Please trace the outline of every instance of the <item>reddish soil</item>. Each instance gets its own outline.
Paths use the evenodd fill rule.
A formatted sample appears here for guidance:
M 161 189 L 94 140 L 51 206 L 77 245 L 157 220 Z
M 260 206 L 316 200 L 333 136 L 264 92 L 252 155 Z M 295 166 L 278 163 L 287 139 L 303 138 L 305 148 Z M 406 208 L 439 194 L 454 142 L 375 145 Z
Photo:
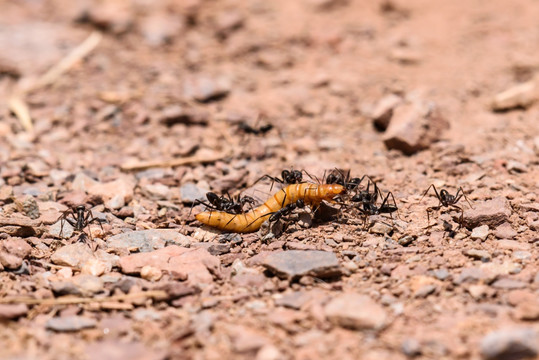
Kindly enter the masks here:
M 0 216 L 0 345 L 2 358 L 83 359 L 392 359 L 515 358 L 539 357 L 539 199 L 539 116 L 537 74 L 539 67 L 539 4 L 535 1 L 356 1 L 352 0 L 250 1 L 52 1 L 0 2 Z M 303 170 L 319 178 L 332 169 L 350 170 L 353 176 L 369 175 L 385 194 L 391 190 L 400 209 L 391 217 L 370 216 L 365 227 L 359 210 L 346 205 L 336 219 L 296 222 L 291 214 L 286 231 L 265 242 L 257 233 L 232 236 L 201 226 L 192 216 L 203 209 L 188 199 L 207 192 L 253 195 L 260 204 L 279 189 L 255 182 L 263 175 L 279 176 L 283 168 Z M 79 243 L 79 234 L 58 233 L 62 212 L 81 203 L 103 222 L 83 229 L 93 237 Z M 464 209 L 463 228 L 459 228 L 460 210 L 451 207 L 432 212 L 428 230 L 426 208 L 438 205 L 433 191 L 421 198 L 431 184 L 454 195 L 461 186 L 466 194 L 456 205 Z M 97 42 L 86 53 L 44 84 L 39 79 L 89 37 Z M 292 250 L 310 271 L 296 276 L 284 274 L 271 261 L 295 263 L 280 256 Z M 385 109 L 390 128 L 377 131 L 373 119 L 390 95 L 397 100 Z M 118 234 L 163 228 L 135 245 Z M 255 129 L 269 122 L 274 128 L 264 134 L 246 134 L 239 129 L 242 121 Z M 310 257 L 317 249 L 338 263 L 326 269 Z M 24 125 L 24 108 L 28 108 L 32 123 Z

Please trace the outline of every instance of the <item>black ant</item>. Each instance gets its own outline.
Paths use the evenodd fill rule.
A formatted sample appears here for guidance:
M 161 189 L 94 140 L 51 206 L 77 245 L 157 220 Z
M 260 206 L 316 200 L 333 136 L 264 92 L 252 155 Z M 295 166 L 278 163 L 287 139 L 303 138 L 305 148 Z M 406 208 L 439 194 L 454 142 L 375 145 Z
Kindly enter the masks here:
M 63 232 L 64 223 L 67 221 L 73 227 L 75 231 L 79 231 L 82 232 L 84 228 L 95 222 L 99 223 L 101 230 L 103 230 L 100 219 L 93 216 L 91 210 L 86 210 L 85 205 L 79 205 L 74 209 L 69 209 L 63 212 L 59 219 L 61 222 L 61 226 L 59 234 L 60 238 Z M 89 231 L 89 236 L 92 241 L 91 231 Z
M 266 124 L 259 127 L 253 127 L 248 124 L 245 122 L 239 122 L 238 126 L 240 130 L 247 134 L 260 135 L 264 135 L 268 132 L 273 129 L 273 125 L 271 124 Z
M 455 205 L 463 196 L 468 203 L 472 207 L 471 203 L 466 196 L 461 186 L 455 195 L 451 195 L 446 189 L 442 189 L 439 193 L 433 183 L 427 189 L 423 195 L 420 200 L 420 202 L 432 187 L 436 194 L 437 199 L 439 200 L 439 204 L 436 206 L 426 208 L 428 221 L 427 228 L 431 227 L 430 226 L 430 211 L 438 211 L 442 207 L 451 207 L 459 210 L 461 213 L 459 220 L 459 226 L 457 230 L 462 227 L 464 210 L 459 206 Z
M 281 178 L 268 175 L 264 175 L 255 182 L 255 184 L 261 180 L 265 178 L 272 180 L 272 184 L 270 190 L 271 191 L 275 182 L 282 184 L 298 184 L 303 182 L 303 175 L 302 171 L 296 170 L 285 170 L 287 169 L 281 171 Z
M 350 174 L 350 169 L 345 173 L 338 169 L 334 169 L 326 176 L 324 176 L 326 184 L 338 184 L 344 187 L 348 191 L 352 191 L 358 188 L 364 178 L 369 176 L 365 175 L 360 178 L 356 177 L 352 178 Z
M 241 214 L 245 212 L 244 207 L 246 204 L 250 204 L 252 206 L 256 203 L 255 199 L 249 196 L 238 196 L 234 199 L 229 195 L 227 194 L 228 197 L 218 195 L 212 192 L 208 192 L 206 196 L 208 200 L 208 204 L 204 201 L 200 200 L 195 201 L 196 204 L 202 204 L 211 209 L 218 211 L 222 211 L 233 214 Z
M 375 189 L 374 193 L 370 194 L 362 199 L 361 205 L 358 209 L 364 216 L 364 225 L 366 225 L 366 221 L 367 217 L 373 215 L 386 214 L 390 214 L 390 217 L 393 212 L 399 211 L 398 210 L 395 199 L 392 192 L 388 192 L 386 196 L 379 207 L 376 204 L 376 199 L 380 196 L 381 198 L 382 194 L 375 184 Z M 388 201 L 390 196 L 394 204 L 390 204 Z
M 305 202 L 301 199 L 296 200 L 298 201 L 289 204 L 283 207 L 277 211 L 273 212 L 269 218 L 269 222 L 275 222 L 279 220 L 283 217 L 289 215 L 295 210 L 298 208 L 304 208 L 305 206 Z

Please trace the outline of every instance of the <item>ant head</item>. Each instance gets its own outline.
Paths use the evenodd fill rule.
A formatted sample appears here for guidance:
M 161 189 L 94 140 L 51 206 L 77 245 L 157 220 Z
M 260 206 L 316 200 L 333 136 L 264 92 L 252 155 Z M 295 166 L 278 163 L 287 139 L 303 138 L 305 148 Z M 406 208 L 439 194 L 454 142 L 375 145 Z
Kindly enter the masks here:
M 302 177 L 302 172 L 298 170 L 294 170 L 293 169 L 292 174 L 296 179 L 301 179 Z
M 290 175 L 290 171 L 285 169 L 285 171 L 284 169 L 281 173 L 282 178 L 284 179 L 289 177 Z
M 86 209 L 85 205 L 78 205 L 77 207 L 76 205 L 76 210 L 78 211 L 82 211 L 86 210 Z
M 331 174 L 328 174 L 325 182 L 328 184 L 335 184 L 337 180 L 337 178 L 334 174 L 330 173 Z
M 447 190 L 443 189 L 440 192 L 440 197 L 445 198 L 447 198 L 449 196 L 449 192 Z

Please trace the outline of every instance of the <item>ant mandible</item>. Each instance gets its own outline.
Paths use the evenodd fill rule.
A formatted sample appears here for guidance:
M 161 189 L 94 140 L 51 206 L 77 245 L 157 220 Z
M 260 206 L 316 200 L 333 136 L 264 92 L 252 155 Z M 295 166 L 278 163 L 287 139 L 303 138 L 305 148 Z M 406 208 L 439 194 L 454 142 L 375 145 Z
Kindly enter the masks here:
M 459 221 L 459 226 L 457 230 L 462 227 L 464 210 L 459 206 L 455 204 L 460 200 L 463 196 L 468 203 L 472 208 L 472 206 L 470 202 L 465 194 L 461 186 L 455 195 L 451 195 L 446 189 L 442 189 L 439 193 L 433 183 L 427 189 L 421 198 L 420 202 L 432 187 L 436 194 L 437 199 L 439 200 L 439 204 L 436 206 L 428 207 L 426 211 L 427 211 L 427 217 L 428 219 L 427 228 L 430 228 L 430 212 L 439 210 L 443 207 L 451 207 L 459 210 L 461 213 Z

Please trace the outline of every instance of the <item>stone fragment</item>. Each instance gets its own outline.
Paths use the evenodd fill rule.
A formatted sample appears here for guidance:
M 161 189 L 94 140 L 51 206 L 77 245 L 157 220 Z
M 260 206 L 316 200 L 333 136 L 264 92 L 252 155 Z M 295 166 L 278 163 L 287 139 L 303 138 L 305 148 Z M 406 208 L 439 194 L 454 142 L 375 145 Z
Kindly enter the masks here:
M 210 254 L 215 255 L 220 255 L 225 254 L 230 252 L 230 245 L 228 244 L 215 243 L 205 242 L 199 242 L 195 243 L 192 243 L 191 246 L 193 248 L 205 248 Z
M 471 235 L 471 238 L 475 240 L 478 240 L 485 241 L 488 236 L 489 232 L 489 226 L 487 225 L 483 225 L 478 227 L 473 228 Z
M 105 183 L 97 183 L 89 186 L 87 190 L 86 190 L 89 195 L 102 198 L 105 202 L 109 200 L 116 196 L 122 196 L 127 204 L 132 199 L 134 192 L 135 184 L 134 180 L 130 177 L 122 177 L 113 181 Z
M 25 315 L 28 311 L 29 310 L 27 305 L 25 304 L 0 304 L 0 321 L 6 320 L 10 320 L 18 318 Z
M 491 360 L 512 360 L 532 358 L 536 357 L 539 353 L 539 344 L 537 331 L 532 328 L 501 328 L 488 334 L 482 338 L 480 345 L 480 352 L 484 359 Z
M 57 222 L 50 226 L 48 231 L 50 235 L 56 237 L 65 239 L 69 239 L 73 236 L 74 232 L 74 227 L 66 221 L 59 220 Z
M 148 184 L 141 186 L 141 191 L 144 196 L 150 199 L 157 200 L 170 200 L 172 197 L 172 193 L 169 187 L 163 184 L 158 183 L 154 184 Z
M 371 114 L 371 117 L 374 123 L 374 126 L 380 131 L 385 131 L 389 125 L 395 108 L 402 103 L 403 99 L 399 96 L 394 94 L 389 94 L 380 99 L 374 108 Z
M 261 348 L 265 345 L 269 343 L 269 339 L 262 334 L 254 330 L 247 327 L 238 325 L 234 325 L 229 328 L 228 332 L 230 335 L 233 349 L 239 353 L 244 353 L 256 351 Z
M 153 349 L 140 342 L 131 341 L 121 342 L 114 340 L 104 340 L 100 341 L 89 342 L 84 348 L 84 352 L 89 359 L 100 359 L 119 360 L 123 359 L 142 360 L 164 360 L 169 357 L 167 349 Z M 127 329 L 115 330 L 119 333 L 126 333 L 130 327 L 126 325 Z M 111 326 L 105 327 L 110 330 Z M 100 324 L 103 325 L 103 319 Z M 117 326 L 118 329 L 121 326 Z M 119 323 L 123 322 L 117 321 Z
M 81 272 L 81 274 L 86 274 L 94 276 L 100 276 L 105 273 L 106 270 L 107 272 L 107 265 L 100 260 L 96 258 L 91 258 L 86 261 L 82 267 Z
M 12 270 L 19 269 L 21 266 L 24 259 L 30 254 L 32 249 L 30 245 L 22 239 L 13 238 L 9 239 L 0 241 L 0 264 L 5 268 Z
M 138 249 L 139 252 L 149 252 L 154 250 L 163 248 L 168 244 L 173 244 L 186 247 L 190 247 L 190 238 L 182 234 L 175 230 L 169 229 L 151 229 L 149 230 L 144 230 L 128 232 L 123 233 L 113 236 L 107 240 L 107 247 L 115 249 Z
M 490 227 L 494 227 L 508 220 L 511 214 L 511 208 L 507 200 L 502 197 L 496 197 L 496 198 L 480 203 L 474 203 L 473 209 L 465 210 L 463 217 L 464 225 L 468 228 L 472 228 L 483 225 L 487 225 Z
M 427 148 L 434 142 L 439 140 L 444 131 L 449 128 L 449 123 L 440 113 L 440 111 L 431 105 L 426 105 L 418 103 L 410 103 L 401 105 L 395 109 L 391 122 L 388 127 L 384 139 L 384 143 L 388 149 L 397 149 L 408 155 L 410 155 Z
M 82 243 L 77 243 L 73 244 L 67 245 L 59 249 L 51 256 L 51 260 L 54 264 L 64 266 L 69 266 L 73 268 L 80 268 L 91 258 L 93 258 L 93 253 L 91 249 L 86 244 Z
M 187 183 L 180 187 L 180 191 L 181 201 L 185 204 L 191 204 L 198 200 L 206 200 L 206 191 L 198 187 L 193 183 Z
M 174 37 L 179 36 L 184 24 L 180 16 L 157 11 L 159 12 L 153 12 L 141 22 L 141 31 L 147 44 L 153 47 L 158 47 L 169 43 Z
M 338 276 L 342 273 L 339 267 L 339 262 L 336 256 L 333 252 L 329 252 L 314 250 L 309 250 L 305 251 L 299 250 L 289 250 L 270 253 L 263 261 L 262 265 L 281 278 L 290 278 L 292 279 L 307 275 L 323 278 Z
M 184 95 L 187 98 L 191 98 L 203 103 L 219 100 L 224 98 L 231 92 L 231 81 L 228 77 L 224 76 L 213 77 L 205 75 L 199 75 L 201 76 L 191 77 L 186 80 L 183 85 Z
M 46 324 L 46 329 L 53 330 L 59 332 L 70 332 L 77 331 L 89 328 L 92 328 L 96 326 L 96 321 L 93 319 L 81 316 L 66 316 L 64 317 L 58 317 L 49 319 Z
M 275 300 L 275 305 L 282 306 L 293 309 L 300 310 L 302 306 L 306 303 L 311 299 L 311 295 L 305 292 L 299 291 L 294 292 L 285 294 L 281 297 Z
M 120 258 L 120 267 L 123 273 L 130 274 L 140 274 L 141 269 L 145 266 L 150 266 L 172 274 L 177 273 L 187 274 L 190 282 L 194 284 L 201 282 L 210 284 L 213 280 L 213 275 L 219 276 L 220 270 L 220 263 L 219 259 L 209 254 L 207 250 L 201 248 L 193 249 L 189 249 L 173 245 L 148 253 L 138 253 Z
M 75 286 L 79 291 L 80 294 L 84 296 L 91 296 L 95 294 L 103 291 L 104 283 L 102 279 L 96 276 L 91 275 L 87 274 L 81 274 L 79 275 L 73 276 L 70 280 Z
M 526 283 L 522 282 L 522 281 L 506 278 L 502 278 L 498 280 L 491 284 L 492 287 L 500 289 L 507 289 L 511 290 L 516 289 L 521 289 L 526 288 Z
M 150 281 L 158 281 L 160 280 L 162 276 L 162 272 L 161 270 L 157 268 L 152 266 L 146 265 L 140 270 L 140 276 L 144 279 Z
M 512 87 L 496 95 L 493 99 L 491 106 L 493 111 L 503 111 L 518 108 L 527 108 L 537 100 L 538 94 L 537 85 L 536 87 L 535 81 L 530 81 Z
M 334 298 L 325 306 L 324 311 L 326 316 L 330 322 L 339 326 L 356 330 L 380 330 L 387 324 L 387 315 L 383 307 L 379 305 L 367 296 L 354 293 L 343 293 Z
M 490 261 L 491 257 L 490 253 L 489 252 L 485 250 L 471 249 L 465 249 L 467 250 L 463 250 L 463 254 L 474 259 L 479 260 L 486 262 Z
M 504 223 L 500 225 L 495 229 L 493 233 L 496 238 L 501 239 L 508 239 L 510 240 L 517 236 L 517 232 L 512 228 L 510 223 L 508 222 L 504 222 Z
M 40 212 L 39 207 L 36 200 L 33 196 L 28 195 L 16 198 L 15 203 L 20 213 L 22 213 L 31 219 L 38 219 L 40 216 Z
M 419 342 L 415 339 L 411 338 L 407 338 L 402 342 L 401 347 L 402 351 L 406 356 L 411 357 L 415 357 L 421 354 L 421 346 Z

